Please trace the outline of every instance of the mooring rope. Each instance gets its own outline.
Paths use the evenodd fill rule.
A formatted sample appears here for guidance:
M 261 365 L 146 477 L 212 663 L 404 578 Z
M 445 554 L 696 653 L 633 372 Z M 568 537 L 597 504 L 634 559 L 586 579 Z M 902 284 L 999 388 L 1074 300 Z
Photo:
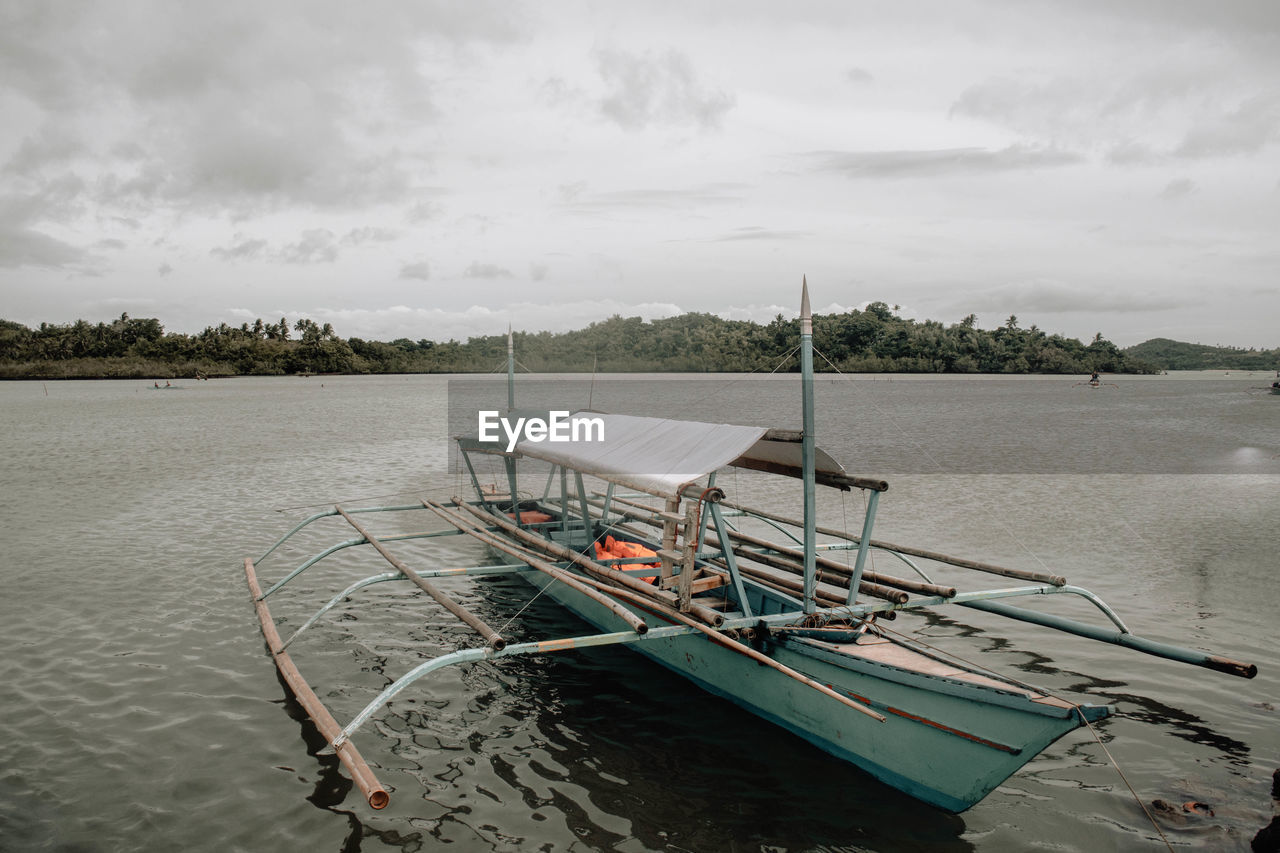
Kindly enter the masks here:
M 1089 730 L 1120 777 L 1138 805 L 1149 820 L 1168 850 L 1173 853 L 1173 849 L 1168 839 L 1153 816 L 1130 783 L 1125 774 L 1104 743 L 1096 730 L 1077 705 L 1075 709 L 1081 720 Z
M 983 498 L 983 503 L 989 514 L 989 519 L 994 521 L 1001 527 L 1011 540 L 1048 573 L 1053 573 L 1051 569 L 1040 556 L 1023 541 L 1004 520 L 999 513 L 993 512 L 990 503 Z M 874 400 L 867 399 L 871 406 L 876 412 L 889 421 L 899 435 L 908 436 L 909 434 L 891 415 L 876 404 Z M 945 475 L 949 472 L 929 451 L 926 446 L 915 443 L 916 449 L 937 469 L 937 473 Z M 848 378 L 827 356 L 815 347 L 814 352 L 819 354 L 837 373 Z
M 534 603 L 549 587 L 558 582 L 558 578 L 552 576 L 547 584 L 539 588 L 539 592 L 531 598 L 498 629 L 498 633 L 502 633 L 507 627 L 524 613 L 526 609 Z M 604 537 L 608 535 L 608 529 L 606 528 L 592 540 L 588 547 L 593 549 L 595 545 Z M 513 503 L 513 507 L 517 513 L 519 512 L 518 501 Z M 585 554 L 587 549 L 583 549 Z
M 726 391 L 731 386 L 750 378 L 762 370 L 762 368 L 755 368 L 745 374 L 733 379 L 725 380 L 719 383 L 719 389 L 712 392 L 702 399 L 704 405 Z M 766 375 L 771 375 L 775 374 L 790 361 L 793 356 L 800 350 L 801 345 L 797 344 L 781 356 L 773 368 Z
M 376 495 L 368 495 L 324 501 L 312 504 L 273 508 L 274 512 L 284 512 L 340 504 L 371 500 L 399 497 L 415 496 L 422 493 L 422 489 L 412 489 L 399 492 Z M 448 486 L 425 490 L 429 493 L 446 493 L 452 488 Z

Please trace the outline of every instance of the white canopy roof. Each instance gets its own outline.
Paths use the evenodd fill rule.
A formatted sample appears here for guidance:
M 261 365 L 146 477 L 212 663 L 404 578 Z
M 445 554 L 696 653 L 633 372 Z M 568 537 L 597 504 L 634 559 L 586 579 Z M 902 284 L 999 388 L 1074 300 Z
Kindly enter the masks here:
M 603 425 L 603 440 L 582 440 L 567 442 L 535 441 L 524 438 L 517 442 L 515 452 L 589 474 L 629 488 L 664 497 L 676 497 L 683 489 L 726 465 L 756 468 L 799 476 L 801 465 L 801 443 L 796 440 L 778 440 L 767 437 L 770 431 L 763 428 L 626 415 L 578 412 L 574 419 L 599 418 Z M 823 451 L 816 452 L 816 470 L 819 475 L 844 475 L 843 467 Z

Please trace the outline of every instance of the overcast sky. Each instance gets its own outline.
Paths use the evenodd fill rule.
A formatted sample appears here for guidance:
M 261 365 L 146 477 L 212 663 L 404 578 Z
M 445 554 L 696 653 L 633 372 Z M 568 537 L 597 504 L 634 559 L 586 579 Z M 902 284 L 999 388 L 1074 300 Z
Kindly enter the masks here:
M 801 275 L 808 275 L 816 310 L 842 310 L 884 300 L 910 316 L 954 323 L 973 311 L 985 329 L 1016 313 L 1022 324 L 1087 339 L 1097 332 L 1124 346 L 1154 337 L 1268 348 L 1280 345 L 1280 3 L 1185 0 L 1034 2 L 563 2 L 84 2 L 0 0 L 0 317 L 29 324 L 157 316 L 168 331 L 195 332 L 208 325 L 307 316 L 348 337 L 449 339 L 516 329 L 564 331 L 616 314 L 655 317 L 695 310 L 760 321 L 797 313 Z

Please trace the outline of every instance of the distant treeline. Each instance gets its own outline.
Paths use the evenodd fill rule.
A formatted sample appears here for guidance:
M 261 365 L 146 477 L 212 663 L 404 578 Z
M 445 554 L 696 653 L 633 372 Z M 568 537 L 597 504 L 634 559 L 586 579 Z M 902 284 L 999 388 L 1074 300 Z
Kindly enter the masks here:
M 1251 370 L 1280 370 L 1280 349 L 1265 350 L 1213 346 L 1180 342 L 1164 338 L 1155 338 L 1123 350 L 1126 357 L 1144 361 L 1166 370 L 1197 370 L 1220 369 Z
M 42 324 L 36 329 L 0 319 L 0 378 L 130 378 L 327 373 L 489 372 L 504 364 L 506 343 L 503 335 L 470 338 L 467 342 L 398 339 L 390 342 L 338 338 L 331 326 L 307 320 L 212 326 L 197 334 L 165 333 L 159 319 L 121 317 L 108 323 Z M 1026 373 L 1081 374 L 1092 371 L 1154 373 L 1160 366 L 1125 352 L 1098 335 L 1088 344 L 1031 327 L 1023 330 L 1014 315 L 996 330 L 979 329 L 974 314 L 953 325 L 901 318 L 883 302 L 871 303 L 866 309 L 814 317 L 815 368 L 820 371 L 943 373 Z M 734 371 L 773 370 L 799 343 L 799 321 L 778 316 L 768 324 L 723 319 L 711 314 L 692 313 L 653 321 L 615 316 L 568 333 L 515 333 L 517 359 L 522 367 L 535 372 Z M 783 370 L 798 370 L 798 360 L 793 359 Z

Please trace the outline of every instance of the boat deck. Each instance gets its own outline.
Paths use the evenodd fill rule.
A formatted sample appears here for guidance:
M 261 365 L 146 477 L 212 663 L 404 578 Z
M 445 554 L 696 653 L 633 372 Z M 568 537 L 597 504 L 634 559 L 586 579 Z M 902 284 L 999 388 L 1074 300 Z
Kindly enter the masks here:
M 1073 705 L 1046 693 L 1016 682 L 986 675 L 917 651 L 884 637 L 868 636 L 856 642 L 830 644 L 834 649 L 846 655 L 920 674 L 957 680 L 980 686 L 989 687 L 1024 695 L 1029 700 L 1043 705 L 1065 709 L 1071 709 Z

